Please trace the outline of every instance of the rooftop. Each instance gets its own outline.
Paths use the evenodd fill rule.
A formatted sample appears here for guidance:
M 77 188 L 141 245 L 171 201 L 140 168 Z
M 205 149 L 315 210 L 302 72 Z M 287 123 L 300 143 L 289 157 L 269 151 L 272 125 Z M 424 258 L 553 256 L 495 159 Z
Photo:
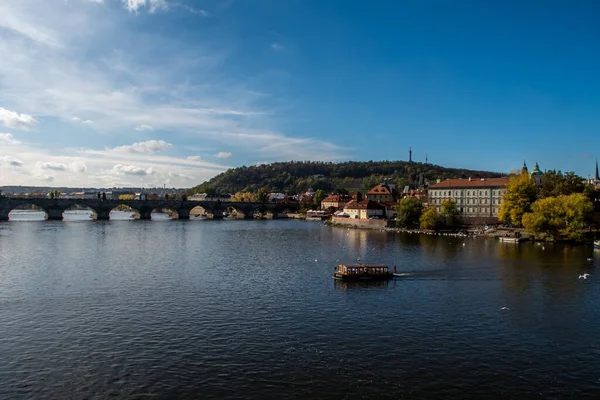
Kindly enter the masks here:
M 474 188 L 497 187 L 502 187 L 507 185 L 509 181 L 509 177 L 505 177 L 501 178 L 482 178 L 460 179 L 450 179 L 440 182 L 429 187 L 429 189 L 459 188 Z

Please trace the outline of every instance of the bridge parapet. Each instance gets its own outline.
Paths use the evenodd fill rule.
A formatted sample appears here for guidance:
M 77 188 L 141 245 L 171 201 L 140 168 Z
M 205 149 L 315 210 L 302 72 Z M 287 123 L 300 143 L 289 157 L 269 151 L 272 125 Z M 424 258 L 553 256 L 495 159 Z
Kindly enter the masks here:
M 139 213 L 141 219 L 150 219 L 152 211 L 156 209 L 170 209 L 177 212 L 180 219 L 189 219 L 190 210 L 197 206 L 201 207 L 212 214 L 216 218 L 222 218 L 224 211 L 231 207 L 241 210 L 245 216 L 251 218 L 256 210 L 268 210 L 274 215 L 284 209 L 296 210 L 298 206 L 294 204 L 235 202 L 175 200 L 112 200 L 82 199 L 60 199 L 0 197 L 0 220 L 9 220 L 9 212 L 23 205 L 34 205 L 43 209 L 50 220 L 62 220 L 64 211 L 75 205 L 84 206 L 92 210 L 96 215 L 98 220 L 108 220 L 111 211 L 120 205 L 127 205 Z

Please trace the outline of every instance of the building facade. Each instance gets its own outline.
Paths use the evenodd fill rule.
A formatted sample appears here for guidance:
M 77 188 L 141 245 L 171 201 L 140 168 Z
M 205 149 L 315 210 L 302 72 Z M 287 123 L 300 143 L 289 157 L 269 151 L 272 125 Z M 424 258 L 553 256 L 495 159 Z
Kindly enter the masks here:
M 468 179 L 450 179 L 435 184 L 429 187 L 428 192 L 428 200 L 429 206 L 435 206 L 439 212 L 444 200 L 454 200 L 461 216 L 466 217 L 477 217 L 482 218 L 492 217 L 497 218 L 501 201 L 506 189 L 509 178 L 485 178 L 475 179 L 470 178 Z
M 349 195 L 345 195 L 333 194 L 335 195 L 330 195 L 325 198 L 321 201 L 321 209 L 333 209 L 335 211 L 345 208 L 343 207 L 352 199 Z
M 380 184 L 370 189 L 366 194 L 366 198 L 373 201 L 380 202 L 394 202 L 398 200 L 399 194 L 395 188 L 395 186 L 390 184 Z
M 344 208 L 344 213 L 348 215 L 352 218 L 364 219 L 368 219 L 375 216 L 380 217 L 385 217 L 385 207 L 379 203 L 368 199 L 366 199 L 359 202 L 353 200 L 346 204 Z

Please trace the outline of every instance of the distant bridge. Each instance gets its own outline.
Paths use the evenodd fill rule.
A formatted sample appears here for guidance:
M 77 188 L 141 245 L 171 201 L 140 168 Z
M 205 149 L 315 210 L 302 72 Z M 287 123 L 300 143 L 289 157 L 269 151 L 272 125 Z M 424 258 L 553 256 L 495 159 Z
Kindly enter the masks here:
M 19 209 L 23 206 L 34 205 L 42 209 L 46 213 L 48 220 L 62 220 L 64 211 L 81 207 L 91 209 L 96 220 L 109 220 L 111 211 L 122 205 L 129 206 L 143 220 L 149 220 L 153 211 L 168 211 L 176 213 L 178 219 L 189 219 L 191 210 L 198 206 L 202 208 L 207 217 L 216 219 L 223 218 L 224 213 L 232 211 L 245 218 L 252 218 L 258 213 L 274 218 L 285 211 L 296 212 L 298 208 L 298 203 L 271 203 L 239 202 L 164 200 L 107 200 L 85 199 L 56 199 L 34 198 L 16 198 L 0 197 L 0 221 L 9 219 L 9 214 L 12 210 Z

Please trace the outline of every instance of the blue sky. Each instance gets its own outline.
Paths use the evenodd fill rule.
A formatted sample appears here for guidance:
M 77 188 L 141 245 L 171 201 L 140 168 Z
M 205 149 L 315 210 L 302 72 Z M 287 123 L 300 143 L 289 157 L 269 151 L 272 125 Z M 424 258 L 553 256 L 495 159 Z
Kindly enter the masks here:
M 537 160 L 542 169 L 574 170 L 584 177 L 593 172 L 595 159 L 599 154 L 600 56 L 597 50 L 600 39 L 600 3 L 589 1 L 432 1 L 197 0 L 1 0 L 0 13 L 0 184 L 115 186 L 193 186 L 231 167 L 284 160 L 405 160 L 410 146 L 415 160 L 450 166 L 506 172 L 520 167 L 525 158 L 531 167 Z

